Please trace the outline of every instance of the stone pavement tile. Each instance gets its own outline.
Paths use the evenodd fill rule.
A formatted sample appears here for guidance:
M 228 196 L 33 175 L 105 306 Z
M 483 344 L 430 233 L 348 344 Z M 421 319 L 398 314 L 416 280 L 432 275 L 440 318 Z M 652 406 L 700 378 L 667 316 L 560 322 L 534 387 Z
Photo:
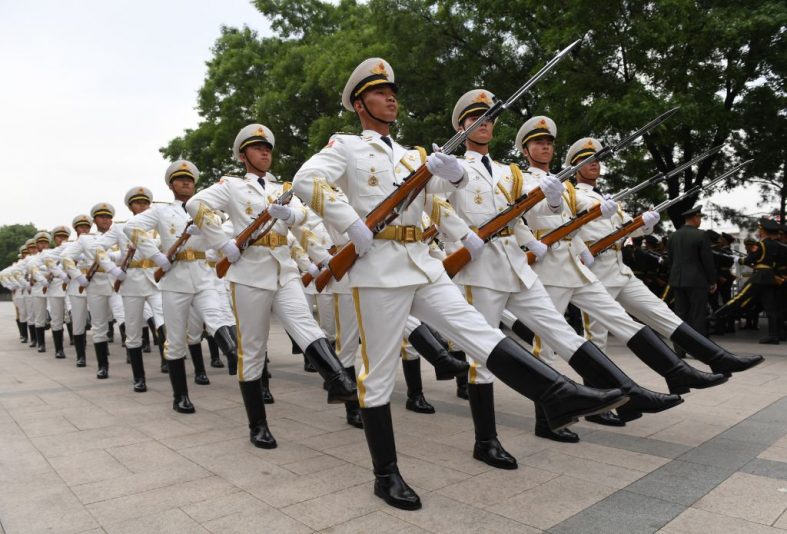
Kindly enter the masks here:
M 203 524 L 209 521 L 223 517 L 233 515 L 237 515 L 245 510 L 249 510 L 255 508 L 262 508 L 266 509 L 271 508 L 258 499 L 246 492 L 238 489 L 237 491 L 216 497 L 211 497 L 203 501 L 193 503 L 181 507 L 182 510 L 198 523 Z
M 178 421 L 192 428 L 196 432 L 211 431 L 235 428 L 239 426 L 237 421 L 228 419 L 222 416 L 201 408 L 204 404 L 200 403 L 199 399 L 196 395 L 192 394 L 195 398 L 194 402 L 196 407 L 196 413 L 192 414 L 179 414 L 183 417 L 178 417 Z M 167 413 L 173 415 L 178 415 L 171 408 L 171 400 L 169 400 L 167 406 Z M 246 423 L 241 428 L 248 430 Z
M 133 474 L 72 486 L 72 490 L 83 503 L 87 504 L 141 493 L 168 486 L 206 478 L 211 475 L 208 471 L 192 463 L 184 463 L 176 467 L 170 466 L 166 469 Z
M 335 468 L 335 467 L 349 465 L 348 463 L 333 456 L 317 453 L 319 455 L 304 460 L 300 460 L 285 464 L 278 464 L 283 468 L 288 470 L 298 475 L 308 475 Z M 288 443 L 287 447 L 291 446 Z
M 94 528 L 99 525 L 82 506 L 73 494 L 53 471 L 48 474 L 32 476 L 26 481 L 4 483 L 0 492 L 0 515 L 4 529 L 10 534 L 15 533 L 26 534 L 32 532 L 42 532 L 75 533 Z
M 688 508 L 659 531 L 664 534 L 705 534 L 715 532 L 727 534 L 784 534 L 779 529 L 704 511 L 694 508 Z
M 751 461 L 741 468 L 741 472 L 768 477 L 775 479 L 787 480 L 787 463 L 779 461 L 774 461 L 760 458 L 756 458 Z
M 39 396 L 32 394 L 26 395 L 17 395 L 4 397 L 0 397 L 0 404 L 11 414 L 18 412 L 25 413 L 26 410 L 38 411 L 47 410 L 51 408 L 48 404 L 43 401 Z
M 208 531 L 219 534 L 244 534 L 275 533 L 290 534 L 309 533 L 314 531 L 298 520 L 291 517 L 282 512 L 259 503 L 259 505 L 225 516 L 205 522 L 203 525 Z
M 72 486 L 126 476 L 132 473 L 112 456 L 103 450 L 95 450 L 82 453 L 51 458 L 50 463 L 67 485 Z
M 368 447 L 364 439 L 326 450 L 325 453 L 336 457 L 359 466 L 371 469 L 371 459 Z M 402 454 L 402 449 L 399 445 L 399 441 L 397 438 L 396 442 L 398 454 Z
M 377 534 L 427 534 L 429 531 L 423 529 L 394 517 L 383 511 L 376 511 L 349 521 L 326 529 L 320 532 L 327 534 L 366 534 L 370 532 Z
M 84 452 L 90 450 L 101 449 L 116 446 L 142 442 L 150 439 L 139 431 L 123 426 L 114 426 L 67 433 L 59 435 L 38 437 L 31 439 L 36 447 L 46 456 L 50 458 L 58 456 L 64 456 Z
M 281 508 L 328 494 L 332 494 L 357 485 L 374 480 L 373 471 L 354 465 L 346 464 L 334 468 L 308 475 L 289 477 L 285 479 L 277 480 L 275 484 L 260 482 L 252 486 L 246 486 L 243 488 L 266 503 L 277 508 Z
M 151 515 L 204 500 L 210 497 L 216 498 L 225 494 L 235 492 L 237 488 L 218 477 L 212 476 L 156 489 L 149 491 L 101 501 L 88 504 L 86 508 L 102 526 L 106 527 L 114 523 L 118 523 L 132 519 Z
M 313 499 L 297 503 L 279 510 L 303 523 L 312 529 L 321 530 L 334 526 L 388 507 L 384 502 L 373 494 L 373 482 L 368 482 L 333 493 L 329 493 Z
M 783 530 L 787 530 L 787 511 L 775 522 L 774 522 L 773 526 Z
M 393 516 L 435 533 L 456 533 L 460 532 L 475 533 L 479 532 L 490 533 L 535 533 L 539 531 L 531 526 L 486 510 L 481 510 L 453 500 L 438 494 L 421 494 L 424 505 L 423 509 L 415 512 L 409 512 L 388 507 L 384 511 Z
M 669 463 L 627 486 L 625 490 L 685 506 L 690 506 L 726 479 L 735 471 L 731 468 L 723 468 L 687 462 L 679 460 L 674 460 Z
M 406 455 L 401 453 L 398 458 L 398 464 L 401 472 L 409 484 L 431 491 L 461 482 L 470 478 L 469 474 Z
M 492 468 L 487 465 L 472 458 L 472 453 L 473 442 L 468 442 L 464 448 L 458 448 L 446 445 L 438 446 L 415 436 L 405 435 L 398 435 L 396 438 L 397 450 L 403 454 L 415 457 L 427 462 L 475 476 Z M 366 452 L 368 457 L 368 448 Z
M 345 430 L 312 436 L 296 441 L 300 444 L 315 450 L 324 452 L 337 447 L 355 443 L 365 440 L 364 435 L 362 430 L 347 426 Z
M 668 463 L 668 459 L 657 456 L 623 450 L 591 443 L 578 444 L 560 444 L 556 443 L 558 452 L 572 456 L 596 461 L 607 464 L 643 472 L 648 473 Z
M 277 440 L 292 441 L 300 441 L 307 438 L 325 433 L 325 430 L 303 423 L 299 420 L 287 418 L 272 418 L 269 414 L 269 427 Z M 245 426 L 246 431 L 248 432 L 247 426 Z
M 278 465 L 290 465 L 296 462 L 305 461 L 324 456 L 324 454 L 309 447 L 277 438 L 280 446 L 275 449 L 263 449 L 254 447 L 249 441 L 247 432 L 247 436 L 243 439 L 239 439 L 235 444 L 235 449 L 244 451 L 248 453 L 259 457 L 268 462 Z
M 148 441 L 134 444 L 108 448 L 106 452 L 127 468 L 131 473 L 140 473 L 165 469 L 176 469 L 184 464 L 192 462 L 177 452 L 155 441 Z
M 505 470 L 495 469 L 444 487 L 436 492 L 455 500 L 479 508 L 488 508 L 503 502 L 519 494 L 529 490 L 560 476 L 561 475 L 523 465 L 521 465 L 515 470 Z
M 748 521 L 768 525 L 772 524 L 787 510 L 787 492 L 783 491 L 786 485 L 783 480 L 775 479 L 743 473 L 736 473 L 696 503 L 694 507 L 714 513 L 740 518 Z
M 79 430 L 67 419 L 61 415 L 37 413 L 35 414 L 29 414 L 22 416 L 17 416 L 17 422 L 25 434 L 31 438 L 36 437 L 47 436 L 55 434 L 59 435 L 71 432 L 75 432 Z
M 531 526 L 545 530 L 578 513 L 615 492 L 616 488 L 563 475 L 548 481 L 532 489 L 520 493 L 493 506 L 486 508 L 490 511 Z
M 619 491 L 567 520 L 549 529 L 549 532 L 567 534 L 571 533 L 602 532 L 609 534 L 619 533 L 624 534 L 649 534 L 656 531 L 683 511 L 682 506 L 626 491 Z
M 48 462 L 30 442 L 27 438 L 0 434 L 0 483 L 11 482 L 22 482 L 36 475 L 43 475 L 54 472 Z
M 716 437 L 700 446 L 690 450 L 679 457 L 680 460 L 723 468 L 731 468 L 738 469 L 760 453 L 765 447 L 762 445 Z
M 283 416 L 278 416 L 296 420 L 299 422 L 310 426 L 323 432 L 337 432 L 346 429 L 348 426 L 346 422 L 346 413 L 343 405 L 331 405 L 333 406 L 324 405 L 328 408 L 320 411 L 310 412 L 299 409 L 297 415 Z M 272 422 L 276 420 L 271 419 Z
M 173 509 L 164 512 L 148 516 L 135 518 L 127 521 L 105 526 L 104 529 L 107 534 L 143 534 L 156 533 L 179 534 L 191 534 L 206 533 L 210 532 L 201 526 L 180 509 Z
M 778 423 L 782 425 L 787 424 L 787 397 L 783 396 L 785 390 L 782 390 L 782 394 L 780 399 L 772 403 L 760 411 L 752 417 L 753 421 L 772 423 Z
M 703 423 L 693 418 L 692 419 L 684 420 L 674 425 L 652 435 L 648 438 L 669 442 L 683 444 L 689 446 L 697 446 L 718 435 L 727 429 L 729 425 Z
M 670 459 L 676 458 L 692 448 L 689 446 L 655 439 L 651 439 L 625 435 L 606 431 L 596 431 L 582 437 L 582 441 L 600 444 L 605 446 L 637 452 Z
M 62 409 L 77 408 L 92 408 L 95 404 L 84 397 L 73 391 L 57 391 L 59 392 L 42 393 L 38 395 L 40 399 L 51 407 L 62 410 Z
M 181 451 L 183 455 L 203 468 L 244 489 L 263 489 L 267 486 L 274 486 L 286 481 L 294 479 L 298 477 L 290 471 L 265 460 L 263 456 L 256 455 L 253 451 L 242 449 L 229 452 L 224 450 L 215 450 L 206 445 Z
M 72 424 L 80 430 L 86 430 L 112 426 L 116 425 L 118 421 L 117 417 L 108 413 L 99 407 L 93 407 L 88 409 L 82 408 L 72 408 L 61 410 L 61 414 Z
M 521 459 L 520 463 L 532 467 L 555 473 L 562 474 L 607 486 L 620 489 L 643 476 L 644 472 L 600 462 L 572 456 L 556 450 L 547 450 Z
M 131 426 L 142 432 L 148 436 L 156 440 L 192 434 L 195 432 L 193 428 L 184 424 L 175 417 L 165 416 L 154 418 L 147 417 L 142 420 L 131 423 Z
M 161 443 L 175 450 L 193 447 L 201 445 L 217 443 L 244 437 L 248 440 L 248 427 L 244 428 L 239 425 L 227 429 L 206 431 L 202 432 L 194 431 L 195 433 L 179 435 L 171 437 L 159 439 Z
M 787 431 L 787 423 L 783 424 L 779 424 L 771 421 L 765 422 L 750 420 L 745 420 L 720 434 L 721 438 L 758 444 L 769 446 L 775 441 L 782 437 Z

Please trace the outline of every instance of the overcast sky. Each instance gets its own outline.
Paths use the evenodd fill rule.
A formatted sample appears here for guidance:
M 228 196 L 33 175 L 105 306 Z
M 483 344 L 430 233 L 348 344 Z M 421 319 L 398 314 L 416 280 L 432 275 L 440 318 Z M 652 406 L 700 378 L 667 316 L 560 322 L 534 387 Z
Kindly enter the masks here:
M 107 201 L 116 207 L 118 221 L 130 216 L 122 201 L 126 190 L 141 184 L 151 188 L 157 201 L 172 199 L 162 177 L 167 164 L 157 149 L 199 121 L 194 109 L 197 91 L 204 80 L 206 62 L 221 25 L 246 26 L 268 34 L 270 25 L 248 0 L 39 0 L 32 2 L 0 0 L 0 206 L 0 225 L 33 222 L 37 227 L 50 229 L 59 224 L 68 224 L 77 213 L 87 213 L 96 202 Z M 726 205 L 748 206 L 751 213 L 759 211 L 757 193 L 753 190 L 722 194 L 713 200 Z

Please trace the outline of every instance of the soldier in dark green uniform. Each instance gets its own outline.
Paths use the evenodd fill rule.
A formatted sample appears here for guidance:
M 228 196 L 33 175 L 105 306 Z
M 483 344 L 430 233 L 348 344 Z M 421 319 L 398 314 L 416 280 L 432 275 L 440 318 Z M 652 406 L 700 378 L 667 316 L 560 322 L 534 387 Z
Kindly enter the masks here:
M 781 315 L 781 305 L 778 301 L 778 294 L 776 269 L 784 260 L 784 247 L 778 240 L 779 223 L 768 219 L 761 219 L 759 223 L 759 235 L 761 239 L 742 262 L 752 267 L 753 271 L 750 279 L 751 287 L 749 291 L 751 300 L 759 302 L 764 310 L 768 319 L 768 336 L 759 341 L 763 344 L 780 344 L 782 320 Z
M 713 263 L 710 241 L 706 233 L 699 229 L 702 217 L 701 206 L 696 206 L 682 214 L 685 222 L 683 226 L 671 235 L 668 244 L 668 259 L 671 265 L 669 284 L 675 295 L 675 313 L 697 331 L 706 337 L 708 333 L 707 324 L 708 302 L 709 294 L 716 290 L 716 270 Z

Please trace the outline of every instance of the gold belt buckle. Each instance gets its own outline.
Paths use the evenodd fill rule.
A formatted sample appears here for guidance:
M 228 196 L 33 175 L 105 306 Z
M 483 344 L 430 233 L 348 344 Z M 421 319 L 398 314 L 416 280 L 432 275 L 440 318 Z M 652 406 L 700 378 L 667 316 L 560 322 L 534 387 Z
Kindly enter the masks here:
M 189 249 L 189 250 L 184 251 L 185 257 L 184 259 L 187 261 L 193 261 L 197 258 L 193 250 Z
M 405 226 L 404 228 L 403 226 L 404 234 L 404 242 L 414 242 L 415 240 L 415 234 L 416 234 L 414 226 Z

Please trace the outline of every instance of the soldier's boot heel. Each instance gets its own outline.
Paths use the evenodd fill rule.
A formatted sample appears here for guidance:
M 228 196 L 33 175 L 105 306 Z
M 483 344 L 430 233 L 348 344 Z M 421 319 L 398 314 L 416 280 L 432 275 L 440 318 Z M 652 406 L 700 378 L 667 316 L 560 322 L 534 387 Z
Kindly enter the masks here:
M 411 332 L 408 340 L 415 350 L 427 361 L 434 367 L 436 378 L 438 380 L 450 380 L 456 377 L 467 373 L 469 369 L 469 364 L 465 361 L 458 360 L 450 356 L 447 349 L 438 340 L 427 325 L 423 324 Z
M 195 408 L 188 396 L 188 390 L 184 357 L 176 360 L 168 360 L 168 366 L 169 376 L 173 391 L 173 409 L 179 413 L 188 414 L 195 413 Z
M 355 381 L 348 376 L 337 357 L 327 338 L 320 338 L 311 343 L 303 353 L 327 384 L 328 388 L 328 404 L 343 403 L 347 401 L 357 400 L 357 392 Z
M 262 392 L 261 378 L 255 380 L 243 382 L 239 382 L 241 392 L 248 419 L 250 432 L 250 441 L 255 447 L 267 449 L 272 449 L 277 447 L 277 443 L 268 427 Z

